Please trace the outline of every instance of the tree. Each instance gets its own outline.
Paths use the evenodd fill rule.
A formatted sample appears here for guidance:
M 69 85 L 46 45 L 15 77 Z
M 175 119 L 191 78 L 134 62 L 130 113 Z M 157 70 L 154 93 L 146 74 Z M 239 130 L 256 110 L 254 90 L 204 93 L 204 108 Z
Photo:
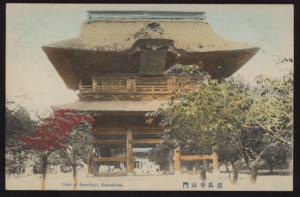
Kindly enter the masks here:
M 250 180 L 254 184 L 257 177 L 258 169 L 264 162 L 263 158 L 267 155 L 269 151 L 281 144 L 288 146 L 291 150 L 293 134 L 293 75 L 291 71 L 289 74 L 277 79 L 262 77 L 257 78 L 258 86 L 254 91 L 248 88 L 242 81 L 234 79 L 230 79 L 218 81 L 207 78 L 202 79 L 198 78 L 198 89 L 193 92 L 183 94 L 179 101 L 173 101 L 167 106 L 162 107 L 155 112 L 148 115 L 150 122 L 156 118 L 160 119 L 160 126 L 164 128 L 165 142 L 171 144 L 175 147 L 184 144 L 191 147 L 201 147 L 199 154 L 205 154 L 205 152 L 210 152 L 212 147 L 216 146 L 221 161 L 226 164 L 230 163 L 233 169 L 234 174 L 232 182 L 235 183 L 238 176 L 238 172 L 243 159 L 251 170 Z M 183 71 L 189 73 L 194 73 L 191 71 Z M 181 65 L 178 70 L 182 69 Z
M 76 190 L 77 186 L 77 167 L 80 161 L 82 160 L 86 163 L 88 163 L 89 158 L 90 160 L 90 155 L 92 151 L 93 145 L 91 142 L 93 138 L 92 131 L 92 124 L 94 121 L 92 117 L 88 115 L 86 115 L 86 121 L 83 122 L 75 127 L 71 132 L 69 136 L 65 141 L 64 143 L 64 147 L 61 151 L 62 155 L 65 159 L 65 164 L 70 165 L 72 166 L 73 178 L 73 189 Z
M 260 135 L 260 141 L 264 141 L 263 145 L 248 148 L 247 154 L 244 155 L 246 160 L 250 160 L 249 165 L 252 171 L 251 176 L 251 182 L 254 183 L 256 182 L 258 166 L 259 167 L 264 155 L 269 150 L 275 149 L 279 146 L 284 145 L 289 147 L 287 154 L 292 151 L 293 127 L 293 75 L 291 71 L 287 74 L 278 78 L 274 78 L 259 76 L 257 79 L 258 88 L 254 92 L 252 96 L 253 103 L 247 115 L 245 126 L 252 135 Z M 253 140 L 254 137 L 249 136 Z M 254 143 L 248 143 L 249 145 Z
M 246 125 L 255 125 L 261 128 L 270 138 L 274 142 L 285 144 L 292 147 L 293 131 L 293 73 L 289 71 L 289 73 L 283 76 L 284 77 L 274 78 L 259 76 L 257 79 L 258 88 L 256 90 L 253 96 L 254 102 L 248 115 L 247 121 Z
M 149 159 L 150 161 L 158 163 L 164 172 L 165 171 L 172 172 L 173 170 L 173 148 L 170 146 L 166 144 L 162 144 L 150 150 L 148 154 L 149 155 Z
M 278 144 L 278 145 L 274 147 L 270 147 L 263 156 L 263 158 L 268 166 L 270 170 L 270 174 L 273 174 L 274 172 L 274 168 L 278 167 L 287 166 L 289 163 L 290 159 L 292 155 L 291 149 L 289 146 L 282 144 Z
M 243 158 L 241 153 L 241 149 L 240 142 L 236 140 L 230 136 L 224 136 L 224 140 L 218 144 L 216 152 L 218 153 L 218 156 L 219 162 L 224 164 L 226 168 L 226 170 L 229 174 L 229 178 L 232 184 L 237 184 L 240 169 L 243 163 Z M 228 165 L 231 165 L 233 173 L 233 177 L 231 179 L 230 173 L 230 169 L 229 171 Z M 234 138 L 238 138 L 239 134 L 237 132 L 237 136 Z
M 230 160 L 224 157 L 224 161 L 229 162 L 238 174 L 239 164 L 236 163 L 241 161 L 240 152 L 240 144 L 239 135 L 242 127 L 244 126 L 247 112 L 251 105 L 251 101 L 247 95 L 247 93 L 240 84 L 233 80 L 229 80 L 222 82 L 214 80 L 199 81 L 199 88 L 194 92 L 187 94 L 181 98 L 180 102 L 172 102 L 168 107 L 164 107 L 153 113 L 151 116 L 158 117 L 161 119 L 160 125 L 165 129 L 165 134 L 166 142 L 173 145 L 175 147 L 183 144 L 192 147 L 200 147 L 198 154 L 208 154 L 212 152 L 212 147 L 217 147 L 217 150 L 221 155 L 226 149 L 227 155 L 229 147 L 223 144 L 231 144 L 235 147 L 232 152 Z M 237 173 L 235 175 L 236 179 L 237 179 Z
M 34 159 L 34 155 L 35 156 L 31 150 L 25 147 L 20 143 L 18 142 L 17 137 L 20 135 L 28 135 L 32 133 L 36 127 L 37 122 L 31 119 L 30 115 L 23 106 L 18 105 L 11 101 L 7 101 L 5 109 L 6 118 L 5 143 L 5 165 L 8 171 L 9 172 L 20 173 L 20 166 L 24 165 L 30 160 Z
M 27 136 L 20 136 L 18 139 L 26 145 L 30 147 L 34 150 L 38 152 L 41 159 L 42 167 L 42 172 L 41 187 L 43 191 L 45 188 L 45 183 L 48 161 L 49 156 L 55 151 L 59 150 L 64 148 L 64 144 L 66 140 L 69 136 L 74 127 L 84 121 L 90 122 L 91 118 L 87 116 L 81 114 L 70 110 L 55 110 L 53 115 L 45 119 L 39 127 L 31 135 Z

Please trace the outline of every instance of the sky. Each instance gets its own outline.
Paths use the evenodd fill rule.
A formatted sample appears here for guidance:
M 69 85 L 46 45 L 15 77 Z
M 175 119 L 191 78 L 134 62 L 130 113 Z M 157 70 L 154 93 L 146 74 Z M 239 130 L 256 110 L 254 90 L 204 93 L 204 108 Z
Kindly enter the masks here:
M 294 43 L 293 24 L 293 5 L 222 5 L 211 4 L 209 5 L 188 5 L 182 4 L 178 5 L 150 4 L 124 4 L 120 5 L 114 4 L 6 4 L 6 94 L 7 100 L 12 100 L 26 107 L 33 112 L 47 110 L 52 106 L 69 103 L 78 99 L 77 92 L 68 89 L 42 50 L 41 46 L 66 39 L 78 37 L 80 32 L 80 25 L 87 17 L 86 10 L 135 10 L 188 11 L 205 11 L 207 21 L 212 27 L 216 33 L 222 37 L 236 41 L 245 42 L 262 49 L 246 64 L 238 71 L 233 76 L 242 76 L 247 83 L 254 84 L 256 75 L 279 76 L 294 68 L 290 63 L 280 64 L 276 64 L 278 58 L 285 57 L 289 57 L 293 58 L 294 54 L 293 41 Z

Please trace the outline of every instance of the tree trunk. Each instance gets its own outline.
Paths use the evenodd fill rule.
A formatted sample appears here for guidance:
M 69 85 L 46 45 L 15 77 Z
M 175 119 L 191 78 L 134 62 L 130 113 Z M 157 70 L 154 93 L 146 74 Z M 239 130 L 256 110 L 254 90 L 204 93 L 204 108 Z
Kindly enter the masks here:
M 168 171 L 170 172 L 174 172 L 174 165 L 173 156 L 174 158 L 173 150 L 171 149 L 169 150 L 168 161 Z
M 269 163 L 270 174 L 271 174 L 275 173 L 273 171 L 273 162 L 271 160 Z
M 233 178 L 231 183 L 233 184 L 237 184 L 238 179 L 239 169 L 235 164 L 233 167 L 232 165 L 233 171 Z
M 267 145 L 256 157 L 256 159 L 252 162 L 250 181 L 253 184 L 257 183 L 256 182 L 259 165 L 260 160 L 262 159 L 262 155 L 264 154 L 268 147 Z
M 77 174 L 76 163 L 74 163 L 72 164 L 73 178 L 73 190 L 77 190 Z
M 48 155 L 44 154 L 42 156 L 42 171 L 41 186 L 41 190 L 45 190 L 46 172 L 47 174 L 47 156 Z
M 201 166 L 200 173 L 200 177 L 202 182 L 205 182 L 206 180 L 206 171 L 203 166 L 202 168 Z
M 254 165 L 251 170 L 250 182 L 253 184 L 257 183 L 256 182 L 257 177 L 258 167 L 257 165 Z
M 210 172 L 208 160 L 203 160 L 203 166 L 205 170 L 206 171 Z
M 73 160 L 72 164 L 73 180 L 73 190 L 77 190 L 77 172 L 76 165 L 77 167 L 76 163 L 77 165 L 76 158 L 77 160 L 76 153 L 76 149 L 75 147 L 71 148 L 73 149 Z
M 241 164 L 242 163 L 238 163 L 240 162 L 238 161 L 235 162 L 231 162 L 231 164 L 233 172 L 233 177 L 231 183 L 233 184 L 237 184 L 238 180 L 238 176 Z
M 226 162 L 224 163 L 226 170 L 227 173 L 228 171 L 228 176 L 231 183 L 232 181 L 230 171 Z

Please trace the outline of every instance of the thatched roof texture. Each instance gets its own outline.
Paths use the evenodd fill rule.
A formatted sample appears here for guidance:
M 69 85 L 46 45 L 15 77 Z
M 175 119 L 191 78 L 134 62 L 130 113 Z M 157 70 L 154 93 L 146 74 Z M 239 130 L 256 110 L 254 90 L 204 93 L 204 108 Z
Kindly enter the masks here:
M 105 73 L 127 73 L 144 74 L 152 70 L 154 72 L 149 74 L 158 74 L 177 63 L 185 65 L 202 63 L 204 70 L 208 72 L 213 78 L 219 78 L 228 77 L 234 73 L 252 57 L 256 54 L 258 48 L 245 43 L 235 42 L 222 38 L 215 33 L 207 22 L 202 18 L 202 13 L 197 14 L 195 13 L 151 13 L 143 14 L 143 12 L 119 13 L 114 13 L 100 12 L 100 16 L 86 21 L 81 24 L 81 32 L 78 38 L 62 41 L 43 46 L 43 49 L 54 66 L 66 84 L 68 88 L 77 90 L 80 78 Z M 149 61 L 154 61 L 150 66 L 146 64 L 148 60 L 141 61 L 143 47 L 159 53 L 158 49 L 162 51 L 160 59 L 151 57 Z M 153 67 L 157 67 L 155 71 Z
M 88 21 L 84 22 L 81 26 L 81 34 L 78 38 L 62 41 L 48 45 L 47 47 L 67 48 L 87 50 L 112 51 L 122 51 L 129 50 L 134 44 L 136 42 L 141 39 L 164 39 L 174 41 L 174 47 L 178 49 L 182 49 L 188 52 L 198 52 L 221 51 L 225 51 L 252 48 L 252 46 L 245 43 L 235 42 L 219 37 L 221 36 L 216 35 L 209 24 L 203 21 L 185 20 L 176 20 L 142 20 L 138 21 L 134 20 L 128 20 L 124 21 L 120 20 L 110 20 L 96 21 L 92 22 Z

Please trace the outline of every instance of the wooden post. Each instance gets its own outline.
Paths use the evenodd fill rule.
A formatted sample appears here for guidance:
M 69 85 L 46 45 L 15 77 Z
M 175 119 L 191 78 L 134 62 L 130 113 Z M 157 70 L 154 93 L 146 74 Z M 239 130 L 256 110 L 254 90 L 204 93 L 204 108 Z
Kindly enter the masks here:
M 133 171 L 133 150 L 132 143 L 133 139 L 132 136 L 132 132 L 131 130 L 127 130 L 127 173 L 132 173 Z
M 93 77 L 92 80 L 92 90 L 95 91 L 97 90 L 97 81 L 95 77 Z
M 218 156 L 216 152 L 214 150 L 212 154 L 213 160 L 213 171 L 214 173 L 219 172 L 219 165 Z
M 93 174 L 93 160 L 92 155 L 89 159 L 88 164 L 88 174 Z
M 175 173 L 180 173 L 181 171 L 180 155 L 180 148 L 179 146 L 175 148 L 174 151 L 174 158 L 175 166 L 174 164 L 175 168 Z
M 136 83 L 135 79 L 133 79 L 127 78 L 126 82 L 126 86 L 127 92 L 129 90 L 130 91 L 134 91 L 135 93 L 136 89 Z
M 82 85 L 82 80 L 80 78 L 79 83 L 79 91 L 81 89 Z

